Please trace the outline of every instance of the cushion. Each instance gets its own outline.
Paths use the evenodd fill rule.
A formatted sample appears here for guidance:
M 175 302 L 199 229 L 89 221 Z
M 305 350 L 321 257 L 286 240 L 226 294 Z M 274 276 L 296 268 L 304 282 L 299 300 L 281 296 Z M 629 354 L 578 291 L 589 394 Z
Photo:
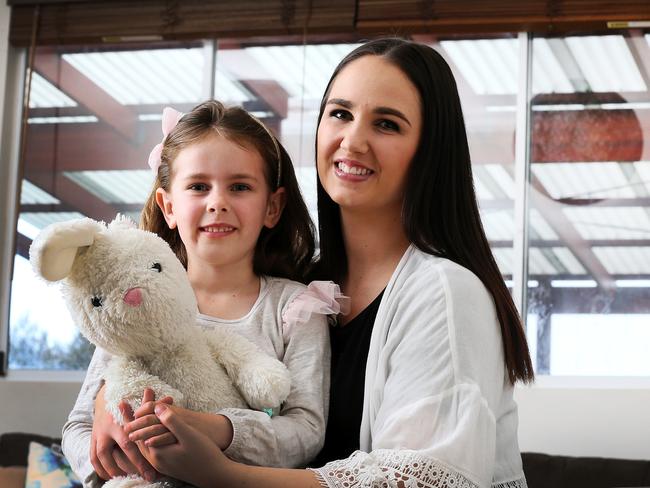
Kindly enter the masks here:
M 24 488 L 25 484 L 26 472 L 26 468 L 21 466 L 12 466 L 10 467 L 0 467 L 0 487 L 5 488 Z
M 0 434 L 0 466 L 27 466 L 27 460 L 29 447 L 29 443 L 34 441 L 44 445 L 60 444 L 61 440 L 50 437 L 29 433 L 24 433 L 14 432 Z
M 24 488 L 81 488 L 82 484 L 74 474 L 69 464 L 61 452 L 59 447 L 54 444 L 51 448 L 32 441 L 29 445 L 29 450 L 27 472 Z

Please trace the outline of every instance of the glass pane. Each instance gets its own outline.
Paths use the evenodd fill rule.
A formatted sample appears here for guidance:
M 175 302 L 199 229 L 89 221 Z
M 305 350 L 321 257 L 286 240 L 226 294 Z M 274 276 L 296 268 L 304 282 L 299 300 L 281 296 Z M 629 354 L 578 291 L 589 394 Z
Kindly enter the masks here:
M 538 373 L 560 375 L 650 375 L 650 140 L 650 48 L 648 35 L 628 33 L 533 39 L 533 80 L 529 232 L 529 275 L 537 286 L 528 289 L 529 332 L 534 334 L 536 368 Z
M 350 43 L 328 43 L 313 45 L 253 45 L 237 40 L 219 40 L 217 58 L 215 92 L 215 98 L 225 103 L 243 106 L 270 127 L 286 148 L 294 163 L 296 175 L 313 221 L 317 226 L 316 199 L 316 175 L 314 145 L 319 105 L 330 76 L 341 59 L 358 45 Z
M 493 38 L 489 39 L 443 40 L 431 45 L 441 53 L 451 67 L 458 87 L 464 115 L 473 167 L 474 184 L 482 217 L 482 222 L 495 257 L 507 284 L 511 287 L 514 261 L 513 249 L 514 227 L 514 199 L 515 195 L 514 178 L 516 108 L 518 82 L 518 40 L 514 38 Z
M 42 228 L 53 222 L 86 216 L 110 222 L 118 211 L 137 221 L 144 202 L 151 188 L 153 177 L 147 165 L 148 154 L 161 139 L 160 119 L 163 107 L 170 104 L 181 111 L 188 110 L 202 100 L 204 55 L 201 43 L 173 45 L 166 44 L 164 48 L 148 45 L 131 48 L 102 46 L 99 50 L 39 48 L 35 57 L 32 81 L 23 180 L 21 185 L 20 212 L 17 229 L 17 245 L 11 295 L 9 367 L 13 369 L 85 369 L 92 352 L 90 345 L 80 337 L 66 310 L 57 287 L 47 286 L 33 275 L 28 262 L 28 251 L 32 240 Z

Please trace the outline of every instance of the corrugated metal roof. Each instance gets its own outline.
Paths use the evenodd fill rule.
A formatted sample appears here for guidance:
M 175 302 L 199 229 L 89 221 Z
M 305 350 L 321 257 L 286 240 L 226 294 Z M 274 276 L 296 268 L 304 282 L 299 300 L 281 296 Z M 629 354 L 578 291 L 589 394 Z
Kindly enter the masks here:
M 650 218 L 648 214 L 649 209 L 638 207 L 589 207 L 585 208 L 575 207 L 564 207 L 562 211 L 584 239 L 589 240 L 603 240 L 646 239 L 650 240 Z
M 609 273 L 616 275 L 619 274 L 633 275 L 638 274 L 650 274 L 650 246 L 643 247 L 637 246 L 620 246 L 612 247 L 594 247 L 593 251 L 603 264 Z
M 38 204 L 58 204 L 61 202 L 56 198 L 27 180 L 23 179 L 21 185 L 20 201 L 21 205 Z
M 585 163 L 581 162 L 571 162 L 569 163 L 541 163 L 533 164 L 531 169 L 533 173 L 540 181 L 551 196 L 556 199 L 565 198 L 576 198 L 580 199 L 597 198 L 634 198 L 636 195 L 628 179 L 620 166 L 634 163 L 600 162 Z
M 203 68 L 204 57 L 202 48 L 190 48 L 186 49 L 166 49 L 123 51 L 115 52 L 107 51 L 99 52 L 64 54 L 63 59 L 69 63 L 112 97 L 123 105 L 164 104 L 169 103 L 195 103 L 202 99 Z
M 574 57 L 589 85 L 589 91 L 600 92 L 636 92 L 648 90 L 623 35 L 600 35 L 594 36 L 566 37 L 565 41 Z
M 46 108 L 69 107 L 77 106 L 76 102 L 36 72 L 33 71 L 30 89 L 29 108 Z
M 610 35 L 606 36 L 585 36 L 550 39 L 540 38 L 533 39 L 533 66 L 532 93 L 570 93 L 576 91 L 646 91 L 646 86 L 623 36 Z M 441 46 L 475 93 L 479 95 L 495 95 L 516 94 L 518 69 L 518 39 L 484 39 L 478 40 L 440 41 Z
M 23 212 L 19 214 L 18 227 L 18 232 L 32 239 L 34 239 L 39 231 L 43 229 L 47 226 L 53 223 L 82 218 L 85 216 L 78 212 Z
M 154 177 L 151 171 L 147 170 L 109 170 L 105 171 L 93 171 L 65 172 L 64 175 L 108 204 L 144 204 L 152 188 Z
M 245 48 L 245 52 L 252 57 L 263 70 L 257 77 L 266 78 L 265 74 L 282 85 L 291 97 L 301 97 L 320 100 L 329 79 L 334 69 L 343 57 L 360 44 L 319 44 L 303 46 L 299 45 L 288 46 L 255 47 Z M 227 54 L 231 56 L 238 54 L 232 51 Z

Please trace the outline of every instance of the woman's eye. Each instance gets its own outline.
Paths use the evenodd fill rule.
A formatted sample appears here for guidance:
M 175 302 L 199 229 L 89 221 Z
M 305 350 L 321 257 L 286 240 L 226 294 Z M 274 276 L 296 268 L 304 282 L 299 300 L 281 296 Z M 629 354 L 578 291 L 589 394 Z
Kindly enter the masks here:
M 236 183 L 231 186 L 231 190 L 237 192 L 247 191 L 250 190 L 250 186 L 246 184 L 238 183 Z
M 151 265 L 151 269 L 153 269 L 160 273 L 161 271 L 162 273 L 162 267 L 160 263 L 156 262 Z
M 335 109 L 330 112 L 330 117 L 333 117 L 342 120 L 351 120 L 351 113 L 346 110 L 339 109 Z
M 191 190 L 196 191 L 200 191 L 200 192 L 209 190 L 208 189 L 208 187 L 206 184 L 200 183 L 193 183 L 195 184 L 191 184 L 188 188 Z
M 390 120 L 384 119 L 377 122 L 377 126 L 383 130 L 394 132 L 399 132 L 400 128 L 398 124 Z

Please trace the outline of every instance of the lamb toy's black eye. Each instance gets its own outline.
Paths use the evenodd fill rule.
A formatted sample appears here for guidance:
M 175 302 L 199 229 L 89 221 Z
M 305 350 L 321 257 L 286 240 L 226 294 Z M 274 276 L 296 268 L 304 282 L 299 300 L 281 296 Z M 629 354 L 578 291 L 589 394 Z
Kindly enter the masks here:
M 156 262 L 152 264 L 151 269 L 153 269 L 157 270 L 158 273 L 162 272 L 162 267 L 160 263 Z
M 102 305 L 102 298 L 98 296 L 94 296 L 91 298 L 91 302 L 93 306 L 94 307 L 101 307 Z

